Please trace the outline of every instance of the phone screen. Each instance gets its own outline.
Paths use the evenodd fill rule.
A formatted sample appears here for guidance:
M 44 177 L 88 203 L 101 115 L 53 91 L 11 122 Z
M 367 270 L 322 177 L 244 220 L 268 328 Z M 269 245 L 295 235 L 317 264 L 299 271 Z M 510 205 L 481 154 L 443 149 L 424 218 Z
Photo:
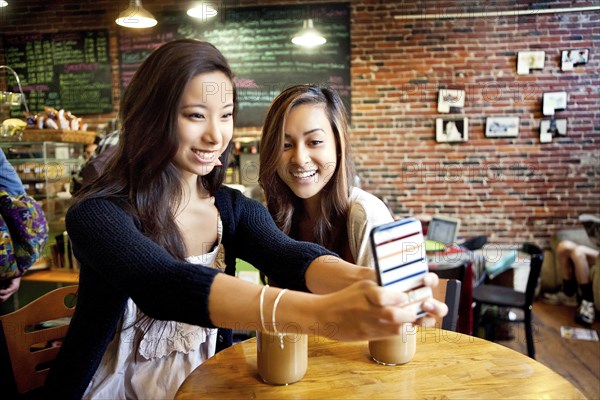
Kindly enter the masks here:
M 423 286 L 423 277 L 428 271 L 428 267 L 424 240 L 421 223 L 413 218 L 407 218 L 373 228 L 371 235 L 371 243 L 380 286 L 393 288 L 408 293 L 412 304 L 414 303 L 420 317 L 424 312 L 420 309 L 420 305 L 424 299 L 431 296 L 431 288 Z

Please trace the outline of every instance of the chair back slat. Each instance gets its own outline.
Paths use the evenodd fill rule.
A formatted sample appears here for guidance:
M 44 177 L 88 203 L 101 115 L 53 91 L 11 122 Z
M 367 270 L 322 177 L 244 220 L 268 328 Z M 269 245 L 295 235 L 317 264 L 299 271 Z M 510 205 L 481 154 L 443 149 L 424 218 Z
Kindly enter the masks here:
M 531 258 L 529 275 L 527 283 L 525 295 L 526 299 L 526 304 L 531 305 L 533 304 L 534 299 L 538 282 L 541 272 L 543 261 L 543 254 L 534 254 Z
M 459 314 L 461 292 L 462 282 L 456 279 L 450 279 L 447 284 L 447 288 L 446 292 L 445 301 L 448 307 L 448 314 L 443 318 L 442 327 L 443 329 L 452 331 L 456 331 L 458 322 Z
M 438 286 L 432 289 L 433 297 L 437 300 L 446 303 L 448 307 L 448 313 L 444 318 L 437 316 L 435 317 L 436 323 L 436 327 L 447 330 L 456 331 L 458 316 L 461 282 L 455 279 L 448 279 L 440 278 Z
M 445 298 L 447 287 L 448 279 L 439 278 L 439 285 L 432 289 L 433 298 L 441 302 L 445 302 Z M 436 324 L 436 328 L 441 328 L 443 323 L 443 318 L 439 316 L 435 316 Z
M 520 249 L 531 256 L 530 265 L 530 269 L 527 283 L 526 287 L 525 296 L 526 305 L 530 307 L 533 303 L 538 282 L 541 271 L 543 260 L 543 253 L 542 249 L 538 246 L 532 243 L 524 243 Z

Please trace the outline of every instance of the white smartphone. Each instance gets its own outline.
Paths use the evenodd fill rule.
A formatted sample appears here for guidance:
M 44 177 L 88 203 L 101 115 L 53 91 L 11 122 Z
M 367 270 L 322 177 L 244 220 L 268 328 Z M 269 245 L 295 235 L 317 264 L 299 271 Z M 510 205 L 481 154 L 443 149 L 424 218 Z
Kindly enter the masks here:
M 409 295 L 409 306 L 414 307 L 419 317 L 425 316 L 425 311 L 420 307 L 424 300 L 432 296 L 431 288 L 423 285 L 423 278 L 428 271 L 427 258 L 425 248 L 425 242 L 420 221 L 414 218 L 407 218 L 374 227 L 370 233 L 370 237 L 379 285 L 405 292 Z

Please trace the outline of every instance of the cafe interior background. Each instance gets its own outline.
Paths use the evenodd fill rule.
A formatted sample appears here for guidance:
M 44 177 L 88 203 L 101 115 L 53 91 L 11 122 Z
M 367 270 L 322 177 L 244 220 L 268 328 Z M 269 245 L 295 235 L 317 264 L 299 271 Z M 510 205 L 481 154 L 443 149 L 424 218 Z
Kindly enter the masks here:
M 350 107 L 354 159 L 362 187 L 385 200 L 396 215 L 442 214 L 461 218 L 461 236 L 487 235 L 491 243 L 521 243 L 528 240 L 546 246 L 552 234 L 562 228 L 578 226 L 577 216 L 584 213 L 597 213 L 600 208 L 600 132 L 598 32 L 598 11 L 589 11 L 596 1 L 554 1 L 532 2 L 496 1 L 354 1 L 342 3 L 266 1 L 225 1 L 203 2 L 219 11 L 212 19 L 210 10 L 197 20 L 185 14 L 192 2 L 144 0 L 142 6 L 157 18 L 157 26 L 138 30 L 117 26 L 114 19 L 128 7 L 127 1 L 38 1 L 20 0 L 0 9 L 0 64 L 10 65 L 10 60 L 23 60 L 10 49 L 38 51 L 38 60 L 49 55 L 42 46 L 69 32 L 79 32 L 98 47 L 104 46 L 109 59 L 98 53 L 70 69 L 72 75 L 91 65 L 96 77 L 90 78 L 88 100 L 79 80 L 64 85 L 80 84 L 79 97 L 66 102 L 72 112 L 101 133 L 117 113 L 121 90 L 140 59 L 154 46 L 177 37 L 192 36 L 219 43 L 247 91 L 240 93 L 249 109 L 247 121 L 235 131 L 245 153 L 257 153 L 258 143 L 245 144 L 259 137 L 262 111 L 252 105 L 265 106 L 278 91 L 295 82 L 294 69 L 306 80 L 330 84 L 341 91 Z M 300 30 L 306 18 L 329 40 L 315 50 L 296 50 L 293 44 L 280 45 L 281 34 Z M 34 66 L 19 62 L 11 67 L 20 73 L 26 96 L 35 111 L 43 111 L 45 98 L 37 99 L 27 90 L 47 87 L 47 79 L 32 80 Z M 468 125 L 457 141 L 445 141 L 438 125 L 457 120 Z M 562 51 L 587 48 L 587 63 L 562 68 Z M 567 102 L 546 115 L 543 102 L 546 93 L 564 92 Z M 542 51 L 542 65 L 518 71 L 518 56 Z M 566 122 L 566 130 L 553 135 L 540 132 L 540 126 L 553 120 Z M 259 81 L 252 74 L 263 65 L 277 69 L 277 63 L 286 68 Z M 234 179 L 255 182 L 256 172 L 251 165 Z M 285 64 L 297 54 L 301 65 Z M 238 8 L 253 8 L 244 14 L 232 13 Z M 0 85 L 6 86 L 6 76 L 0 70 Z M 495 132 L 491 123 L 505 124 Z M 55 73 L 61 60 L 53 59 Z M 452 94 L 460 98 L 454 108 Z M 312 57 L 319 63 L 311 69 Z M 450 107 L 442 108 L 449 97 Z
M 440 214 L 461 219 L 460 235 L 467 238 L 486 234 L 489 243 L 508 245 L 532 242 L 547 248 L 555 231 L 580 227 L 578 215 L 600 213 L 600 141 L 599 8 L 595 1 L 494 1 L 358 1 L 340 2 L 308 1 L 223 1 L 199 2 L 164 0 L 131 1 L 132 10 L 146 9 L 158 21 L 154 27 L 137 29 L 116 25 L 115 20 L 122 12 L 127 17 L 129 1 L 56 0 L 51 2 L 6 0 L 0 10 L 0 63 L 16 71 L 32 114 L 44 114 L 44 106 L 61 108 L 81 118 L 80 124 L 102 136 L 114 128 L 121 93 L 138 65 L 157 45 L 176 38 L 193 37 L 210 41 L 224 52 L 236 73 L 241 102 L 235 135 L 237 163 L 230 168 L 228 183 L 244 185 L 248 194 L 255 195 L 262 119 L 269 103 L 280 90 L 294 83 L 322 83 L 339 90 L 350 111 L 353 154 L 361 186 L 385 201 L 397 217 Z M 308 49 L 291 43 L 290 38 L 309 24 L 326 39 L 325 43 Z M 68 150 L 57 168 L 67 175 L 81 163 L 81 151 Z M 0 71 L 0 90 L 20 92 L 14 76 L 6 68 Z M 17 105 L 1 118 L 23 118 L 24 105 Z M 195 3 L 196 19 L 185 13 Z M 46 192 L 41 198 L 51 204 Z

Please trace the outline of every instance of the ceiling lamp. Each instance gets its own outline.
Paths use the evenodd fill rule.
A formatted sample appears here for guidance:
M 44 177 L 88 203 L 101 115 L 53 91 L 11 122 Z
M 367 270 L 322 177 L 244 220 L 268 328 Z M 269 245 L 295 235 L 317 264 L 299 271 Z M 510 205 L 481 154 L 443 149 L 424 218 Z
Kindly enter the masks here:
M 187 10 L 187 14 L 191 17 L 205 21 L 217 15 L 218 13 L 215 7 L 213 6 L 214 2 L 202 2 L 194 5 L 194 6 Z
M 0 0 L 0 8 L 3 7 L 4 7 L 8 6 L 8 2 L 4 0 Z
M 312 47 L 319 46 L 326 43 L 326 39 L 314 27 L 312 19 L 308 19 L 303 21 L 303 27 L 292 39 L 292 43 L 300 46 L 307 47 Z
M 156 25 L 157 21 L 151 13 L 144 9 L 141 3 L 141 0 L 130 0 L 129 7 L 120 13 L 118 18 L 115 21 L 118 25 L 129 28 L 148 28 Z

